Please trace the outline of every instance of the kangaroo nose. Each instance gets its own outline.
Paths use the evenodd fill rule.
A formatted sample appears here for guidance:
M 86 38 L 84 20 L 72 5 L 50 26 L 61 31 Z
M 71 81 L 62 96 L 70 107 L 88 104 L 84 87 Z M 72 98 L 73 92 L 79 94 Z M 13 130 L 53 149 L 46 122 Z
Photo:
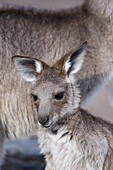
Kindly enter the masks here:
M 39 117 L 38 120 L 40 123 L 41 124 L 44 126 L 45 125 L 49 122 L 49 116 L 44 116 L 46 117 Z

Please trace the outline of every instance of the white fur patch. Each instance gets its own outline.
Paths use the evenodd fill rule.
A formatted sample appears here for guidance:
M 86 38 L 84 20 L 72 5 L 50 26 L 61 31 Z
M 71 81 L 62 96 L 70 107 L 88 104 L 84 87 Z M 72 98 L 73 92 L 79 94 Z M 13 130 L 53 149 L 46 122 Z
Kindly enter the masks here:
M 69 69 L 71 66 L 74 68 L 72 70 L 70 74 L 74 74 L 78 72 L 81 68 L 83 63 L 85 52 L 85 51 L 81 53 L 78 57 L 74 59 L 75 63 L 74 62 L 73 66 L 72 65 L 73 64 L 69 61 L 70 57 L 64 65 L 64 69 L 66 73 L 70 70 Z
M 64 69 L 66 72 L 66 74 L 71 66 L 71 62 L 70 64 L 69 59 L 64 65 Z
M 35 61 L 36 71 L 38 73 L 40 73 L 42 70 L 42 66 L 41 62 Z

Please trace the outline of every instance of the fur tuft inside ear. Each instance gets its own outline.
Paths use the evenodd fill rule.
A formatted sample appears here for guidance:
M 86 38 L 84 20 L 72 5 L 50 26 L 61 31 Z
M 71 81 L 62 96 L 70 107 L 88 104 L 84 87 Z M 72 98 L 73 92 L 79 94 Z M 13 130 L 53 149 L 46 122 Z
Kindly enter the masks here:
M 23 78 L 27 80 L 28 81 L 32 81 L 36 80 L 36 77 L 37 73 L 40 74 L 43 68 L 42 65 L 41 61 L 31 58 L 27 57 L 15 56 L 11 58 L 13 59 L 12 60 L 16 67 L 18 71 L 19 71 Z
M 70 56 L 68 56 L 66 61 L 65 62 L 63 66 L 63 68 L 67 74 L 69 76 L 78 72 L 81 68 L 83 63 L 85 53 L 86 45 L 87 47 L 87 42 L 85 41 L 77 50 L 72 52 Z

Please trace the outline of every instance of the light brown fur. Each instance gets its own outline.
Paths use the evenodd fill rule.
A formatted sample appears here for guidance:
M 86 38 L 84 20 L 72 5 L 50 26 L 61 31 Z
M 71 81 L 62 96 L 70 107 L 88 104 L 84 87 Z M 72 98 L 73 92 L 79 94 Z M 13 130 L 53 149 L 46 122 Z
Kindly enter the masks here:
M 84 104 L 87 100 L 102 82 L 107 78 L 112 76 L 113 62 L 113 19 L 113 15 L 111 1 L 101 0 L 89 0 L 81 7 L 77 7 L 72 9 L 59 11 L 37 11 L 37 12 L 18 10 L 8 9 L 1 9 L 0 12 L 0 95 L 0 108 L 2 132 L 6 135 L 0 135 L 2 139 L 6 137 L 13 138 L 21 136 L 28 133 L 33 130 L 34 130 L 36 126 L 35 121 L 35 117 L 32 111 L 32 103 L 27 94 L 29 91 L 29 84 L 22 80 L 16 70 L 15 70 L 11 61 L 11 57 L 16 54 L 21 55 L 32 56 L 52 65 L 60 58 L 70 50 L 76 48 L 83 40 L 88 40 L 88 48 L 83 67 L 77 76 L 76 76 L 82 92 L 82 104 Z
M 46 170 L 98 170 L 113 170 L 113 125 L 99 118 L 94 117 L 86 111 L 80 108 L 80 104 L 81 100 L 80 93 L 76 80 L 76 74 L 80 69 L 82 65 L 84 52 L 86 47 L 86 43 L 84 43 L 78 50 L 74 52 L 66 58 L 66 56 L 62 58 L 63 62 L 62 66 L 59 70 L 59 64 L 57 63 L 50 67 L 43 63 L 40 65 L 44 65 L 41 67 L 38 65 L 39 61 L 35 59 L 16 56 L 13 59 L 15 65 L 20 72 L 23 77 L 28 81 L 34 74 L 35 78 L 32 81 L 31 95 L 34 100 L 34 106 L 35 112 L 37 116 L 38 122 L 38 140 L 41 151 L 45 156 L 47 163 Z M 40 71 L 40 75 L 38 74 Z M 72 75 L 75 74 L 75 76 Z

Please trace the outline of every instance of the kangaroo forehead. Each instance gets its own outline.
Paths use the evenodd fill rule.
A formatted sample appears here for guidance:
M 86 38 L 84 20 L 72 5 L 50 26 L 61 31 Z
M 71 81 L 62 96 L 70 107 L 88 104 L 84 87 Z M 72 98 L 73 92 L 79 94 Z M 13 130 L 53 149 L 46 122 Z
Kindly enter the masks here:
M 37 79 L 36 84 L 37 82 L 37 85 L 41 84 L 45 82 L 53 82 L 55 84 L 59 84 L 63 81 L 64 81 L 62 77 L 61 76 L 60 72 L 54 68 L 52 68 L 44 70 L 41 74 Z
M 43 71 L 39 77 L 38 77 L 36 81 L 33 85 L 32 90 L 35 92 L 33 93 L 44 94 L 50 94 L 59 92 L 64 91 L 67 89 L 67 84 L 65 80 L 64 82 L 64 80 L 60 74 L 57 70 L 53 68 L 54 69 L 49 69 L 48 71 L 48 69 Z

